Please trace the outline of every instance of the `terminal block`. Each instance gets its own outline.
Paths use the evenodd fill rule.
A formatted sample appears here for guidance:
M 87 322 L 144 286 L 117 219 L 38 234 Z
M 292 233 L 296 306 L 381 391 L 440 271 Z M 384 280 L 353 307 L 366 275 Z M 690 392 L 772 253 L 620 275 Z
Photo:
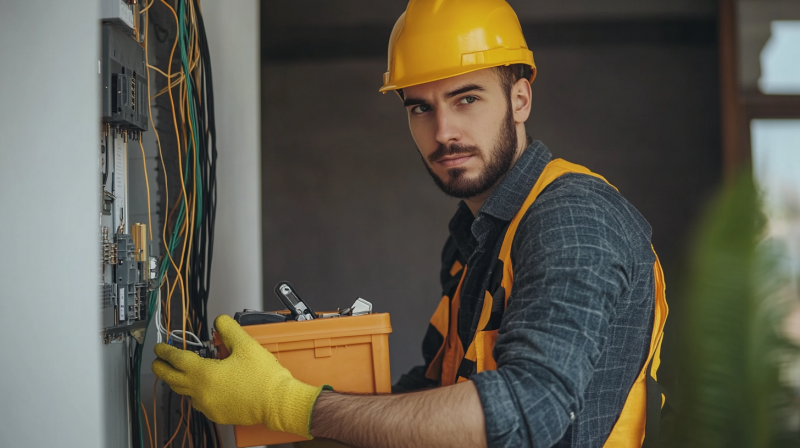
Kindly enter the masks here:
M 148 246 L 146 242 L 147 226 L 140 224 L 131 225 L 132 234 L 124 233 L 114 233 L 112 242 L 106 227 L 102 228 L 103 242 L 103 261 L 110 272 L 110 282 L 106 281 L 101 285 L 104 337 L 106 341 L 114 340 L 118 335 L 137 332 L 145 327 L 148 315 L 148 293 L 157 287 L 153 274 L 156 264 L 156 259 L 148 255 Z

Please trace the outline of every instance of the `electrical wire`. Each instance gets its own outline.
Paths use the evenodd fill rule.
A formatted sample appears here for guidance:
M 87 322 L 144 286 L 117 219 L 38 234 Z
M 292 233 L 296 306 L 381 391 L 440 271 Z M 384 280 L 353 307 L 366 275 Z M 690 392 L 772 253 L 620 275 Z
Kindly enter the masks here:
M 188 331 L 184 332 L 176 329 L 177 330 L 172 330 L 169 334 L 171 339 L 180 342 L 184 342 L 189 345 L 200 347 L 204 347 L 205 346 L 199 338 L 193 333 Z M 190 336 L 194 341 L 185 340 L 176 334 L 179 333 L 185 335 Z
M 168 65 L 168 74 L 171 75 L 172 65 L 172 60 L 174 56 L 175 50 L 179 43 L 183 44 L 181 37 L 181 23 L 175 10 L 164 0 L 160 0 L 170 11 L 173 15 L 179 32 L 171 50 Z M 180 261 L 179 265 L 176 265 L 169 250 L 168 255 L 173 266 L 177 274 L 181 289 L 182 295 L 185 290 L 185 286 L 182 274 L 183 264 L 187 246 L 187 238 L 184 238 L 181 250 Z M 177 119 L 175 112 L 175 106 L 170 83 L 169 88 L 169 97 L 174 127 L 178 148 L 178 165 L 182 166 L 181 142 Z M 186 179 L 188 176 L 188 154 L 186 160 L 186 175 L 179 169 L 181 188 L 183 195 L 183 203 L 181 206 L 181 212 L 189 208 L 186 186 Z M 185 304 L 185 296 L 181 297 L 182 313 L 182 330 L 186 331 L 187 308 Z M 172 290 L 168 295 L 167 302 L 171 303 Z M 183 5 L 183 1 L 178 2 L 179 10 Z M 181 216 L 186 217 L 184 213 L 179 213 L 179 220 Z M 186 344 L 184 344 L 184 349 L 186 348 Z
M 187 401 L 187 409 L 186 428 L 181 445 L 182 447 L 185 446 L 188 435 L 189 437 L 190 431 L 191 419 L 192 415 L 192 411 L 191 400 Z M 191 446 L 191 438 L 190 440 L 190 448 Z
M 146 426 L 147 424 L 148 435 L 150 442 L 150 446 L 152 447 L 156 446 L 153 443 L 153 436 L 151 428 L 146 409 L 145 408 L 143 403 L 140 403 L 144 415 Z M 155 424 L 155 419 L 154 422 Z
M 156 0 L 151 0 L 139 13 L 144 13 L 144 40 L 149 110 L 152 110 L 152 100 L 165 93 L 169 94 L 169 104 L 177 146 L 178 172 L 180 189 L 177 200 L 170 206 L 167 173 L 176 174 L 165 163 L 160 137 L 150 114 L 150 122 L 156 136 L 165 187 L 165 218 L 162 233 L 163 254 L 157 272 L 158 288 L 148 295 L 149 310 L 148 323 L 155 317 L 156 337 L 159 343 L 165 336 L 168 342 L 187 348 L 201 348 L 208 339 L 207 308 L 216 214 L 216 165 L 217 155 L 212 76 L 208 44 L 198 0 L 175 0 L 175 8 L 164 0 L 159 1 L 175 18 L 176 32 L 165 71 L 149 63 L 149 19 Z M 165 446 L 170 446 L 184 427 L 182 445 L 222 446 L 218 428 L 188 403 L 184 413 L 183 398 L 180 407 L 181 417 L 172 436 Z M 141 403 L 139 381 L 135 379 L 133 395 L 137 406 L 134 420 L 139 429 L 138 445 L 144 446 L 141 421 L 147 424 L 151 445 L 158 443 L 157 436 L 152 437 L 146 410 Z M 150 69 L 166 78 L 166 86 L 154 95 L 150 95 Z M 133 359 L 138 378 L 141 365 L 141 343 L 134 352 Z M 180 323 L 172 320 L 173 298 L 180 301 Z M 154 382 L 153 422 L 156 429 L 156 386 Z M 173 72 L 173 58 L 180 57 L 179 69 Z
M 181 396 L 180 409 L 180 418 L 177 426 L 175 431 L 172 436 L 164 446 L 164 448 L 165 448 L 169 447 L 178 434 L 180 430 L 181 424 L 184 418 L 183 408 L 184 398 L 185 397 Z
M 150 0 L 150 1 L 145 7 L 140 9 L 139 12 L 139 14 L 143 14 L 144 13 L 153 5 L 155 0 Z
M 155 378 L 153 385 L 153 424 L 154 436 L 153 438 L 156 443 L 158 442 L 158 434 L 157 411 L 157 399 L 156 401 L 157 391 L 158 377 Z M 156 448 L 156 444 L 151 444 L 151 448 Z
M 187 331 L 185 333 L 178 329 L 169 331 L 161 325 L 161 301 L 159 301 L 154 315 L 157 332 L 157 339 L 160 344 L 161 340 L 161 335 L 165 336 L 169 335 L 170 339 L 179 342 L 184 342 L 184 339 L 177 334 L 185 335 L 191 337 L 194 341 L 187 340 L 186 344 L 199 347 L 205 346 L 199 337 L 194 333 Z

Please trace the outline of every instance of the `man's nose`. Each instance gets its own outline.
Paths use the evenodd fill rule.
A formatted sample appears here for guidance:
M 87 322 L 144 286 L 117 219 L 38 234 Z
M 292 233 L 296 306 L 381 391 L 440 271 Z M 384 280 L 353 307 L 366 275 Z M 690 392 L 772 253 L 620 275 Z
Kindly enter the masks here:
M 450 143 L 458 142 L 461 138 L 461 130 L 453 116 L 445 111 L 437 111 L 436 116 L 436 141 L 445 146 Z

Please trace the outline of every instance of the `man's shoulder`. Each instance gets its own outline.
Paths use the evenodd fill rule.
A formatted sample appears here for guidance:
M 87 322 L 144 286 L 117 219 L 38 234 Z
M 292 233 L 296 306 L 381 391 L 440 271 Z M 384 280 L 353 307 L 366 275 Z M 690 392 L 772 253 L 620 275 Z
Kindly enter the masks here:
M 631 205 L 612 185 L 602 179 L 591 175 L 579 173 L 566 173 L 551 182 L 539 195 L 534 206 L 545 202 L 554 202 L 558 205 L 562 204 L 566 205 L 577 203 L 597 204 L 598 201 L 612 205 Z
M 534 203 L 525 213 L 519 225 L 518 233 L 525 237 L 543 237 L 549 239 L 559 238 L 566 234 L 574 234 L 579 227 L 606 238 L 623 241 L 628 245 L 649 246 L 652 230 L 648 222 L 630 202 L 612 186 L 598 177 L 577 173 L 569 173 L 561 176 L 555 180 L 542 191 Z

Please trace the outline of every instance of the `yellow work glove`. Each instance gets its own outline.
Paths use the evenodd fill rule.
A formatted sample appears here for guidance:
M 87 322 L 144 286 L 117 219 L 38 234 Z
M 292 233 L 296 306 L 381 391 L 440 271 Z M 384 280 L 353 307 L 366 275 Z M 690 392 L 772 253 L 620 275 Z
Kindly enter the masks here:
M 211 420 L 220 424 L 249 425 L 263 424 L 270 430 L 289 432 L 310 439 L 310 421 L 312 408 L 320 392 L 328 386 L 314 387 L 295 379 L 288 370 L 281 366 L 277 358 L 252 338 L 230 316 L 222 315 L 215 320 L 215 327 L 231 355 L 223 360 L 202 358 L 193 352 L 182 350 L 162 343 L 155 346 L 155 352 L 158 357 L 152 364 L 152 370 L 159 378 L 169 384 L 174 392 L 191 397 L 193 406 Z

